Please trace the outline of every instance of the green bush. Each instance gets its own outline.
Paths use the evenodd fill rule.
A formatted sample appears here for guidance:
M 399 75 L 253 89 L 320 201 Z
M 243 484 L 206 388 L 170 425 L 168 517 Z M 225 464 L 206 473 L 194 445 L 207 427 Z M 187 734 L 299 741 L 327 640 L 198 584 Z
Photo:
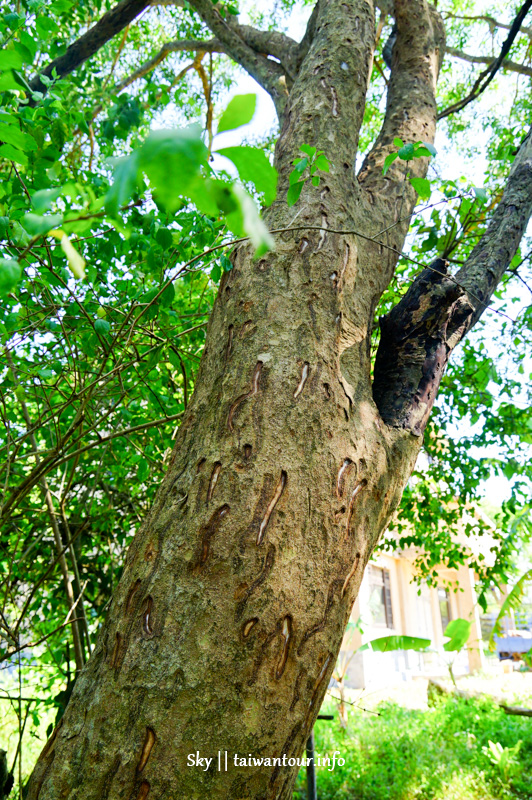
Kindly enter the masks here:
M 337 722 L 318 721 L 315 728 L 316 754 L 331 755 L 339 750 L 346 763 L 333 769 L 317 767 L 318 800 L 464 800 L 502 800 L 506 798 L 532 798 L 532 726 L 530 718 L 509 716 L 490 700 L 471 700 L 449 697 L 437 701 L 435 706 L 425 711 L 408 709 L 392 703 L 383 703 L 376 708 L 377 714 L 358 711 L 351 714 L 348 731 L 343 731 Z M 306 797 L 305 773 L 301 770 L 294 798 Z

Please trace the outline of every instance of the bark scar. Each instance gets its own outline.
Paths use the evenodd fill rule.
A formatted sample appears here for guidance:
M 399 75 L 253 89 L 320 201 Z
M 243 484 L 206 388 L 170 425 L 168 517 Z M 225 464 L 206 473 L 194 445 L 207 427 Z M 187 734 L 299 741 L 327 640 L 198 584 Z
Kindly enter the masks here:
M 257 537 L 256 544 L 261 545 L 271 516 L 284 490 L 287 479 L 287 473 L 282 469 L 280 478 L 274 494 L 268 506 L 264 517 L 261 523 Z
M 243 590 L 237 594 L 236 598 L 239 602 L 237 607 L 236 614 L 237 620 L 242 614 L 245 606 L 250 596 L 266 579 L 273 566 L 275 554 L 275 547 L 270 545 L 260 573 L 250 586 L 244 586 Z
M 146 635 L 151 637 L 153 634 L 153 630 L 151 616 L 153 608 L 153 598 L 149 595 L 148 595 L 145 602 L 145 607 L 143 613 L 143 630 Z
M 263 362 L 258 361 L 255 367 L 252 377 L 250 390 L 246 393 L 239 396 L 233 403 L 230 408 L 228 416 L 227 424 L 230 431 L 234 431 L 233 420 L 235 413 L 244 401 L 252 397 L 258 393 Z
M 292 636 L 292 619 L 288 614 L 284 619 L 282 624 L 281 635 L 283 642 L 281 656 L 278 662 L 275 675 L 276 679 L 280 679 L 284 671 L 288 657 Z
M 302 392 L 308 378 L 309 372 L 309 363 L 305 362 L 303 366 L 300 381 L 294 393 L 294 399 L 298 398 Z
M 367 480 L 363 479 L 356 485 L 351 495 L 351 497 L 347 516 L 346 525 L 346 538 L 348 538 L 350 534 L 350 525 L 354 507 L 356 497 L 367 485 Z
M 201 547 L 201 551 L 196 566 L 200 567 L 204 565 L 209 555 L 210 549 L 210 543 L 212 538 L 218 530 L 218 527 L 223 518 L 229 513 L 230 509 L 229 505 L 224 504 L 212 515 L 208 522 L 202 530 Z
M 214 465 L 211 476 L 206 499 L 207 504 L 211 501 L 218 479 L 222 466 L 220 462 L 216 462 Z
M 341 498 L 343 496 L 344 484 L 344 480 L 351 469 L 353 465 L 353 461 L 349 458 L 346 458 L 343 463 L 338 472 L 337 480 L 336 493 L 338 498 Z
M 155 734 L 153 730 L 149 727 L 146 728 L 146 733 L 142 751 L 139 763 L 137 767 L 138 773 L 142 772 L 146 765 L 151 753 L 153 747 L 155 742 Z
M 341 596 L 343 598 L 347 589 L 347 587 L 350 581 L 357 569 L 361 558 L 360 553 L 357 553 L 354 562 L 350 571 L 346 577 L 342 587 Z
M 321 631 L 325 628 L 330 611 L 334 602 L 334 594 L 339 585 L 343 581 L 335 580 L 329 588 L 325 609 L 322 619 L 312 627 L 306 631 L 298 648 L 298 654 L 301 654 L 303 648 L 309 639 Z
M 249 635 L 252 629 L 256 624 L 258 622 L 258 618 L 256 617 L 245 622 L 242 631 L 243 638 L 247 638 Z

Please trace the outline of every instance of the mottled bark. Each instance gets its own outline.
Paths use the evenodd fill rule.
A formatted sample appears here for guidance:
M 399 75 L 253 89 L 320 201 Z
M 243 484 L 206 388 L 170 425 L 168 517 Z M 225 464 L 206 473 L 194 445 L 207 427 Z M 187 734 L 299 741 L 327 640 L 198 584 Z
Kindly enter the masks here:
M 297 210 L 297 225 L 320 226 L 322 230 L 277 235 L 275 251 L 255 261 L 247 244 L 233 252 L 233 268 L 223 279 L 211 318 L 195 391 L 181 426 L 172 461 L 151 512 L 129 549 L 124 571 L 93 655 L 77 682 L 62 723 L 44 749 L 31 779 L 28 800 L 143 800 L 209 798 L 213 800 L 289 800 L 297 768 L 271 766 L 217 771 L 217 750 L 269 758 L 300 756 L 324 696 L 366 562 L 398 503 L 422 442 L 410 430 L 384 422 L 372 394 L 369 348 L 375 305 L 394 272 L 397 256 L 378 242 L 388 228 L 387 244 L 400 251 L 416 197 L 397 168 L 382 179 L 381 164 L 396 134 L 408 141 L 434 138 L 436 108 L 434 92 L 443 44 L 441 24 L 423 0 L 396 2 L 399 32 L 390 91 L 393 97 L 383 129 L 359 179 L 353 171 L 374 40 L 373 4 L 368 0 L 320 0 L 309 27 L 300 65 L 282 104 L 282 128 L 275 159 L 280 176 L 280 196 L 264 217 L 272 229 L 289 227 L 296 212 L 284 202 L 292 160 L 303 142 L 322 148 L 333 165 L 317 190 L 305 185 Z M 227 50 L 244 61 L 250 56 L 233 37 L 239 33 L 213 16 L 212 30 Z M 188 753 L 216 758 L 208 771 L 187 767 Z M 191 1 L 208 23 L 216 9 L 201 0 Z M 331 229 L 360 231 L 377 241 L 332 233 Z M 423 175 L 427 162 L 420 159 L 415 169 Z
M 532 137 L 529 131 L 522 144 L 513 164 L 503 195 L 486 232 L 455 276 L 447 275 L 447 263 L 440 258 L 421 273 L 406 294 L 387 316 L 380 320 L 381 334 L 374 372 L 373 395 L 381 414 L 387 424 L 404 428 L 418 435 L 424 431 L 443 375 L 451 353 L 484 312 L 496 287 L 518 248 L 532 211 Z

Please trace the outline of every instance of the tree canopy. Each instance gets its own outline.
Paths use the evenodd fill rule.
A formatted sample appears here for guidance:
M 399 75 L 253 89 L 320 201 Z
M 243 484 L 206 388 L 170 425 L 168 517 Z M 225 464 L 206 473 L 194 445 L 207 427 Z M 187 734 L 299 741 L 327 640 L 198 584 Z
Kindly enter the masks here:
M 40 714 L 51 706 L 61 715 L 76 673 L 86 661 L 123 566 L 123 554 L 165 473 L 176 433 L 194 387 L 207 322 L 223 273 L 231 270 L 230 249 L 234 240 L 249 236 L 258 255 L 276 246 L 276 231 L 268 232 L 257 209 L 274 201 L 277 177 L 270 161 L 278 132 L 268 125 L 251 142 L 237 132 L 254 117 L 255 97 L 237 92 L 242 66 L 271 94 L 280 112 L 284 97 L 267 81 L 289 81 L 313 24 L 312 3 L 211 3 L 207 0 L 92 2 L 23 0 L 0 14 L 0 294 L 2 457 L 2 532 L 0 548 L 0 657 L 10 679 L 19 671 L 21 696 L 33 692 L 37 675 L 40 694 L 21 711 L 20 738 L 38 730 Z M 454 352 L 424 436 L 424 455 L 406 489 L 387 546 L 421 545 L 420 574 L 430 581 L 437 563 L 455 566 L 468 558 L 480 576 L 480 604 L 491 584 L 506 581 L 523 541 L 529 537 L 532 424 L 530 397 L 532 324 L 530 244 L 525 237 L 475 330 Z M 418 199 L 404 252 L 375 312 L 372 352 L 374 362 L 380 334 L 378 321 L 404 295 L 420 271 L 440 259 L 458 271 L 492 218 L 531 118 L 532 28 L 526 26 L 527 2 L 521 9 L 499 2 L 445 0 L 437 5 L 446 27 L 445 54 L 437 92 L 440 123 L 435 146 L 398 140 L 384 168 L 398 163 Z M 383 123 L 394 22 L 391 3 L 380 3 L 375 52 L 360 138 L 360 153 L 368 151 Z M 485 481 L 503 475 L 508 489 L 498 519 L 500 540 L 494 567 L 474 558 L 453 534 L 465 517 L 467 534 L 481 533 L 486 524 L 471 510 L 485 495 Z M 319 192 L 320 176 L 330 170 L 326 142 L 318 149 L 301 141 L 286 200 L 297 218 L 300 189 L 309 180 Z M 430 158 L 428 178 L 410 176 L 417 158 Z M 236 130 L 230 146 L 220 147 L 218 134 Z M 8 679 L 0 694 L 15 697 Z M 219 33 L 209 15 L 219 10 Z M 292 37 L 307 27 L 300 44 Z

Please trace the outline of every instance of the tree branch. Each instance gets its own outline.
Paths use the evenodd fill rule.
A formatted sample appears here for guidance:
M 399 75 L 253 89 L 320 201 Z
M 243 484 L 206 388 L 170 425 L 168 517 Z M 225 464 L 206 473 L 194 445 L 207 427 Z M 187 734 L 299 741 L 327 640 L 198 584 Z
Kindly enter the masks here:
M 401 251 L 417 198 L 414 188 L 406 178 L 406 171 L 413 177 L 424 177 L 428 167 L 428 158 L 418 158 L 407 163 L 397 159 L 383 176 L 383 167 L 386 157 L 397 150 L 394 140 L 397 136 L 405 143 L 420 141 L 433 143 L 436 129 L 436 107 L 435 90 L 444 52 L 445 32 L 441 17 L 425 0 L 395 0 L 397 36 L 392 53 L 392 69 L 388 87 L 385 117 L 380 131 L 358 174 L 358 178 L 378 225 L 389 230 L 390 242 L 396 252 Z M 397 262 L 397 257 L 392 256 L 383 263 L 378 278 L 378 291 L 382 292 L 389 283 Z
M 496 60 L 494 57 L 469 55 L 457 49 L 447 46 L 445 51 L 448 55 L 473 64 L 485 64 L 489 66 L 493 65 Z M 501 65 L 501 69 L 532 77 L 532 68 L 507 59 L 504 59 Z
M 514 19 L 507 38 L 503 44 L 499 55 L 489 67 L 479 75 L 470 93 L 463 99 L 449 106 L 438 114 L 438 120 L 443 118 L 462 109 L 479 96 L 488 86 L 503 63 L 512 45 L 520 30 L 521 25 L 532 5 L 532 0 L 525 0 L 525 2 Z
M 299 54 L 301 61 L 297 78 L 291 91 L 286 117 L 277 146 L 277 164 L 281 165 L 280 182 L 287 181 L 291 163 L 300 144 L 307 143 L 324 150 L 327 156 L 331 153 L 330 146 L 334 147 L 334 170 L 341 171 L 351 179 L 352 172 L 364 110 L 364 105 L 374 43 L 375 29 L 373 3 L 368 0 L 352 0 L 349 4 L 340 0 L 330 0 L 326 2 L 318 2 L 312 15 Z
M 381 334 L 374 372 L 373 397 L 384 421 L 391 426 L 408 430 L 417 435 L 423 433 L 451 352 L 477 321 L 487 306 L 490 298 L 517 250 L 532 212 L 532 133 L 529 132 L 522 144 L 512 166 L 501 200 L 486 231 L 463 266 L 454 277 L 447 275 L 447 262 L 440 259 L 421 272 L 408 291 L 392 311 L 380 320 Z
M 41 79 L 41 75 L 51 79 L 54 70 L 59 78 L 65 77 L 82 64 L 118 33 L 122 30 L 145 9 L 150 5 L 150 0 L 122 0 L 101 18 L 97 23 L 78 39 L 70 45 L 64 54 L 58 57 L 48 64 L 42 72 L 31 80 L 29 85 L 33 92 L 41 92 L 44 96 L 49 88 Z
M 288 94 L 285 71 L 281 64 L 256 51 L 247 43 L 244 32 L 238 22 L 229 16 L 223 17 L 211 0 L 189 0 L 189 4 L 210 29 L 214 35 L 224 46 L 228 55 L 245 69 L 271 96 L 280 119 L 282 118 Z M 249 37 L 251 29 L 246 25 L 246 32 Z
M 389 196 L 393 184 L 403 183 L 404 173 L 400 162 L 396 162 L 384 177 L 382 171 L 386 156 L 397 149 L 393 144 L 394 137 L 400 137 L 405 143 L 417 141 L 433 142 L 436 126 L 436 112 L 435 89 L 444 50 L 444 29 L 439 15 L 423 0 L 408 3 L 404 0 L 396 0 L 395 7 L 397 30 L 397 37 L 393 50 L 392 70 L 388 89 L 385 117 L 381 130 L 358 175 L 360 184 L 372 193 L 378 193 L 383 190 Z M 418 176 L 425 175 L 427 164 L 424 159 L 417 159 L 411 165 L 410 172 Z M 408 199 L 410 206 L 415 200 L 415 193 L 411 189 Z
M 287 76 L 289 88 L 297 76 L 298 70 L 300 65 L 298 60 L 299 52 L 299 44 L 295 40 L 281 32 L 277 31 L 262 31 L 246 25 L 239 25 L 239 32 L 247 45 L 257 53 L 272 56 L 279 60 Z
M 152 71 L 166 58 L 172 53 L 181 52 L 197 52 L 201 51 L 211 53 L 225 53 L 226 51 L 220 40 L 212 39 L 208 41 L 194 40 L 178 40 L 165 43 L 155 56 L 145 62 L 126 78 L 117 84 L 113 89 L 114 92 L 119 92 L 130 85 L 134 82 L 144 77 Z
M 464 15 L 446 14 L 444 19 L 454 19 L 468 21 L 486 21 L 490 27 L 492 34 L 495 28 L 499 28 L 507 30 L 511 29 L 512 25 L 495 20 L 494 18 L 488 15 L 476 15 L 472 16 Z M 527 36 L 532 39 L 532 28 L 521 25 L 519 32 Z

